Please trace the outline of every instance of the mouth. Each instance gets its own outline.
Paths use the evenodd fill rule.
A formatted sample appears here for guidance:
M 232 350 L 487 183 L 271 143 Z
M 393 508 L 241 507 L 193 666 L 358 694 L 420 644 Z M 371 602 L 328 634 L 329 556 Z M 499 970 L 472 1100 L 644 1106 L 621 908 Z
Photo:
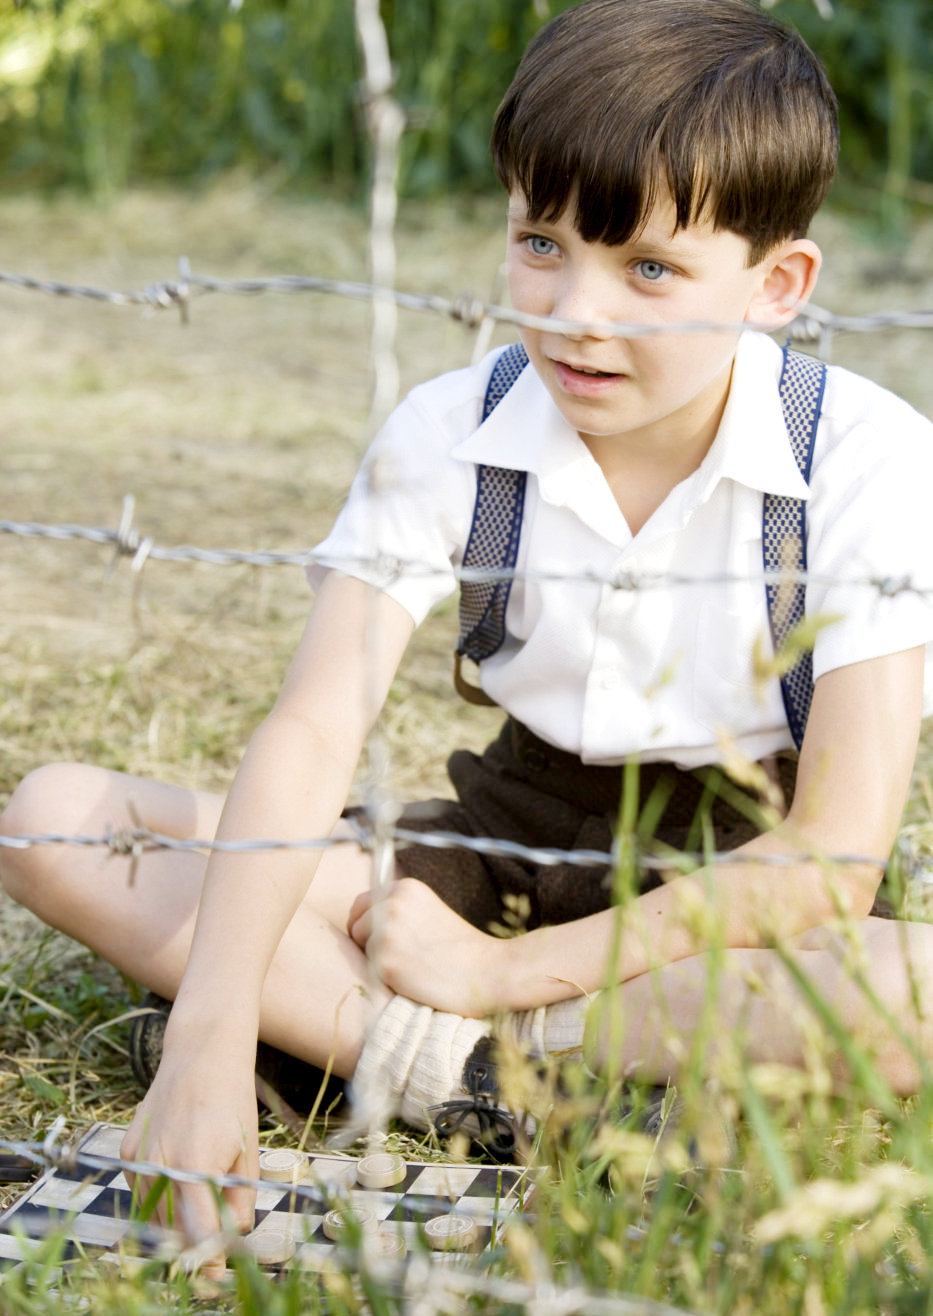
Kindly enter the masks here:
M 591 367 L 579 365 L 575 365 L 569 362 L 555 360 L 554 363 L 557 367 L 574 374 L 582 375 L 587 377 L 604 378 L 618 378 L 618 372 L 610 372 Z
M 605 371 L 592 366 L 573 363 L 553 358 L 552 365 L 559 385 L 563 391 L 581 397 L 596 396 L 610 388 L 618 381 L 623 380 L 625 376 L 617 372 Z

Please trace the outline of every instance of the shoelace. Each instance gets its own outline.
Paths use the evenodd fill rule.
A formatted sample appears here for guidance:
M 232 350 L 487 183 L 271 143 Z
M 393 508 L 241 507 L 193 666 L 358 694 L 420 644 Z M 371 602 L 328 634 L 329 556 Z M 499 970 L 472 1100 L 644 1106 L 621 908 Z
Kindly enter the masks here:
M 493 1054 L 494 1044 L 492 1037 L 483 1037 L 478 1042 L 464 1065 L 462 1085 L 468 1096 L 443 1102 L 429 1108 L 436 1132 L 443 1138 L 448 1138 L 465 1126 L 467 1120 L 474 1117 L 479 1133 L 470 1128 L 465 1131 L 494 1159 L 503 1161 L 513 1159 L 516 1148 L 515 1124 L 511 1113 L 496 1104 L 498 1094 L 497 1071 Z
M 491 1103 L 484 1094 L 475 1093 L 465 1098 L 452 1100 L 431 1107 L 429 1111 L 433 1116 L 434 1128 L 440 1137 L 449 1138 L 463 1127 L 468 1118 L 474 1116 L 478 1127 L 478 1133 L 468 1130 L 472 1139 L 481 1144 L 483 1150 L 497 1160 L 511 1160 L 515 1153 L 516 1143 L 514 1120 L 508 1111 Z

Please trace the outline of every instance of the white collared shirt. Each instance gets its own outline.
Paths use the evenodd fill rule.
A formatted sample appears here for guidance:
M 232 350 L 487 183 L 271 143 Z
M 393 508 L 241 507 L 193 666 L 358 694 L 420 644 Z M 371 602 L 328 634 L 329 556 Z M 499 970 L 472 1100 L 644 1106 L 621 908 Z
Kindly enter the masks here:
M 772 649 L 762 574 L 762 498 L 765 491 L 807 499 L 808 557 L 807 616 L 838 617 L 819 631 L 814 650 L 814 677 L 839 666 L 927 644 L 927 697 L 933 690 L 933 534 L 928 506 L 933 486 L 933 426 L 896 396 L 838 367 L 830 367 L 808 490 L 792 454 L 777 392 L 782 352 L 769 338 L 747 332 L 739 343 L 729 398 L 716 439 L 698 470 L 675 487 L 634 538 L 600 468 L 529 366 L 484 423 L 478 423 L 495 352 L 478 364 L 415 388 L 374 440 L 331 534 L 313 553 L 312 585 L 331 567 L 380 585 L 420 622 L 433 605 L 453 591 L 471 524 L 479 462 L 528 471 L 522 532 L 503 648 L 481 665 L 482 686 L 496 702 L 546 740 L 593 763 L 618 763 L 633 754 L 690 767 L 721 760 L 723 737 L 752 760 L 791 745 L 778 679 L 755 676 Z M 864 580 L 905 581 L 922 589 L 885 593 Z

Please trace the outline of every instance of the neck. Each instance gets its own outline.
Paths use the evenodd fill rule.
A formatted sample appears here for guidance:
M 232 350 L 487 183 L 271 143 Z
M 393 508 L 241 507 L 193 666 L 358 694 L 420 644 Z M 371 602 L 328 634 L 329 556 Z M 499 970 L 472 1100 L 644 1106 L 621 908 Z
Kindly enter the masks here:
M 639 430 L 613 435 L 580 434 L 581 438 L 602 471 L 634 536 L 674 488 L 699 468 L 715 439 L 725 408 L 731 377 L 730 368 L 723 388 L 713 396 L 697 399 L 675 418 Z

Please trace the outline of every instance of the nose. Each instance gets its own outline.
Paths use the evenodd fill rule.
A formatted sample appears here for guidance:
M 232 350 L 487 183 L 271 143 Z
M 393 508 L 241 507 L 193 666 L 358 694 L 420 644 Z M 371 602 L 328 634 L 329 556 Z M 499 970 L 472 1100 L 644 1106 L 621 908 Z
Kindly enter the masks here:
M 560 331 L 564 337 L 577 341 L 589 338 L 602 341 L 614 337 L 609 325 L 624 319 L 619 291 L 605 273 L 593 268 L 585 269 L 565 269 L 551 313 L 554 318 L 574 323 L 575 327 Z

